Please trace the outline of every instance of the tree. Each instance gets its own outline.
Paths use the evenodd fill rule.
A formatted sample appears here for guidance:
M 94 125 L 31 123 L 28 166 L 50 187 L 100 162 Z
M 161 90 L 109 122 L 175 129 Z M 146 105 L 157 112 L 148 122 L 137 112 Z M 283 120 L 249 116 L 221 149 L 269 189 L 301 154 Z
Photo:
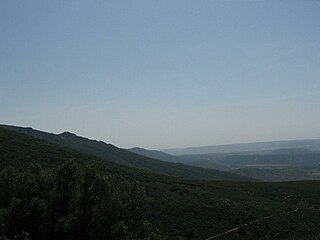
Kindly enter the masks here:
M 70 239 L 74 240 L 95 239 L 108 239 L 112 240 L 129 239 L 160 239 L 146 217 L 147 198 L 139 185 L 135 181 L 120 182 L 110 176 L 106 177 L 99 176 L 93 166 L 82 167 L 71 161 L 53 170 L 46 170 L 38 166 L 32 166 L 23 171 L 19 171 L 13 168 L 5 168 L 0 171 L 0 239 L 48 239 Z

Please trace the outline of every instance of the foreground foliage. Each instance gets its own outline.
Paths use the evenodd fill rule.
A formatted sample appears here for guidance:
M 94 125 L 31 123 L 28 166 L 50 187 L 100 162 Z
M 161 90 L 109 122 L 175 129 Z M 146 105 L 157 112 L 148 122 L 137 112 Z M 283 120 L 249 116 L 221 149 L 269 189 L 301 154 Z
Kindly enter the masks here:
M 84 154 L 62 146 L 58 146 L 23 134 L 17 133 L 0 128 L 0 169 L 10 167 L 24 171 L 30 164 L 39 165 L 47 172 L 72 159 L 82 166 L 92 163 L 96 166 L 100 176 L 107 177 L 106 181 L 111 181 L 114 190 L 125 188 L 120 186 L 131 186 L 125 181 L 136 181 L 144 188 L 150 207 L 141 206 L 145 215 L 141 221 L 149 220 L 168 240 L 187 239 L 203 240 L 222 233 L 238 226 L 239 230 L 223 235 L 217 239 L 222 240 L 251 240 L 264 239 L 301 240 L 320 239 L 320 181 L 283 182 L 279 183 L 211 181 L 196 181 L 156 174 L 115 164 L 107 160 Z M 13 188 L 9 180 L 1 185 L 9 193 Z M 147 234 L 139 239 L 151 238 L 148 224 L 145 224 Z M 28 234 L 20 232 L 15 239 L 23 239 Z M 131 237 L 119 235 L 116 239 L 127 239 Z M 0 223 L 9 224 L 4 218 Z M 20 180 L 20 184 L 25 184 L 25 180 Z M 14 240 L 14 235 L 9 238 Z M 113 203 L 117 206 L 118 202 Z M 16 169 L 16 173 L 20 174 Z
M 2 169 L 0 173 L 0 238 L 5 239 L 73 239 L 77 240 L 86 239 L 158 239 L 157 235 L 152 231 L 151 225 L 146 219 L 145 214 L 147 201 L 143 191 L 135 182 L 117 182 L 111 177 L 101 178 L 92 166 L 82 167 L 70 161 L 53 170 L 45 170 L 38 166 L 29 167 L 23 171 L 10 167 Z

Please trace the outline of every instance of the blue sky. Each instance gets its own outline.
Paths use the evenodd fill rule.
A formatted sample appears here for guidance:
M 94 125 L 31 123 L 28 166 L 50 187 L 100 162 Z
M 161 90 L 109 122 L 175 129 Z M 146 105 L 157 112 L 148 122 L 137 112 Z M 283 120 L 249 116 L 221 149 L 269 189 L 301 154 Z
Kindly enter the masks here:
M 32 127 L 57 133 L 67 130 L 78 134 L 112 143 L 122 147 L 140 146 L 154 149 L 287 139 L 320 138 L 320 1 L 213 1 L 197 0 L 93 1 L 20 1 L 2 0 L 0 4 L 0 119 L 2 123 Z

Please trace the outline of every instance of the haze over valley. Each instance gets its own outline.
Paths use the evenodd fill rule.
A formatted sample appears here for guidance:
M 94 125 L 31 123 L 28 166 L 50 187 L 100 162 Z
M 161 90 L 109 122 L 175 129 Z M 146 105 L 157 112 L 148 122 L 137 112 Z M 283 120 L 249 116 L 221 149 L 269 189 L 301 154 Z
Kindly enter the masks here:
M 214 240 L 308 240 L 320 239 L 320 64 L 320 2 L 294 0 L 244 1 L 141 0 L 105 1 L 93 0 L 19 1 L 1 0 L 0 6 L 0 240 Z

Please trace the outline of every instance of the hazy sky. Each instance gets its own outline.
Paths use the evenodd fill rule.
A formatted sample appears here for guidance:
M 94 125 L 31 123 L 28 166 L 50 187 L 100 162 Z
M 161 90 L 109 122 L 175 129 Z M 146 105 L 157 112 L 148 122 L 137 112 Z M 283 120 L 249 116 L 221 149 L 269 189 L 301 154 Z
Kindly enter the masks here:
M 306 138 L 320 138 L 320 1 L 297 0 L 279 1 L 264 1 L 164 0 L 94 1 L 0 0 L 0 123 L 26 126 L 57 133 L 67 130 L 88 137 L 106 141 L 122 147 L 140 146 L 154 149 L 271 140 Z

